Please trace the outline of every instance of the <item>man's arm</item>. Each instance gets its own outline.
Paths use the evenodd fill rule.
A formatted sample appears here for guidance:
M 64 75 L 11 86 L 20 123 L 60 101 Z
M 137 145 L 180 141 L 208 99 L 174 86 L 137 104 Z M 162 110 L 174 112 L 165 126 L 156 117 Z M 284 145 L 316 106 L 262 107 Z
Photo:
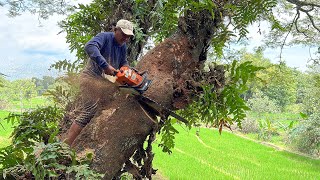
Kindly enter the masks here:
M 100 51 L 101 49 L 108 40 L 106 35 L 103 33 L 99 33 L 89 41 L 87 43 L 85 46 L 85 51 L 89 56 L 89 57 L 97 63 L 102 69 L 106 69 L 108 66 L 108 64 L 105 58 L 101 55 Z

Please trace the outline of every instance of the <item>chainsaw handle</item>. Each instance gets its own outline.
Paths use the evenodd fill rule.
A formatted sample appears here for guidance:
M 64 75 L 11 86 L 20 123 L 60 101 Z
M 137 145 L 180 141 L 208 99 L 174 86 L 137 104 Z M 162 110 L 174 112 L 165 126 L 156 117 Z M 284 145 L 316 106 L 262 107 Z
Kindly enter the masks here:
M 114 74 L 112 75 L 117 76 L 117 75 L 120 71 L 122 73 L 124 71 L 120 70 L 118 70 L 114 71 Z

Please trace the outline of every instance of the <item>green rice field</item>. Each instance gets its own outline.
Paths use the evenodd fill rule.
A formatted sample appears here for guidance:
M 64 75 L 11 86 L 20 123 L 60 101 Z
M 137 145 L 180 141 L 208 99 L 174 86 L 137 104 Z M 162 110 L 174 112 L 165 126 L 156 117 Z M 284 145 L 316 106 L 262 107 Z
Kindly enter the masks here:
M 224 130 L 221 135 L 215 130 L 204 128 L 200 129 L 200 135 L 196 136 L 196 130 L 187 131 L 178 126 L 179 133 L 176 137 L 176 145 L 171 154 L 162 153 L 156 142 L 153 148 L 156 154 L 154 160 L 154 167 L 161 175 L 170 179 L 217 179 L 272 179 L 287 180 L 299 179 L 303 180 L 312 179 L 320 179 L 320 160 L 313 159 L 284 151 L 280 151 L 271 147 L 266 146 L 247 139 L 242 138 Z

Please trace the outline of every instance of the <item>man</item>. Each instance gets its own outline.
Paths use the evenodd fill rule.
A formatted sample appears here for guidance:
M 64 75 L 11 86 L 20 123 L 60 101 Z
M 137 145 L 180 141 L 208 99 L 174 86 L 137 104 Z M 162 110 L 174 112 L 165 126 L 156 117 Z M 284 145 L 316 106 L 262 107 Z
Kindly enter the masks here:
M 133 36 L 133 26 L 131 22 L 127 20 L 122 19 L 117 22 L 114 32 L 106 32 L 100 33 L 91 39 L 85 46 L 85 50 L 90 58 L 86 66 L 81 75 L 80 92 L 86 91 L 86 85 L 91 82 L 95 79 L 99 79 L 103 78 L 103 74 L 113 75 L 123 66 L 128 66 L 128 63 L 126 59 L 126 42 L 128 42 L 129 38 Z M 83 99 L 82 98 L 82 102 L 84 109 L 78 116 L 76 120 L 72 124 L 68 132 L 67 137 L 65 141 L 70 146 L 81 131 L 89 122 L 93 117 L 96 111 L 99 99 L 97 98 L 88 97 Z

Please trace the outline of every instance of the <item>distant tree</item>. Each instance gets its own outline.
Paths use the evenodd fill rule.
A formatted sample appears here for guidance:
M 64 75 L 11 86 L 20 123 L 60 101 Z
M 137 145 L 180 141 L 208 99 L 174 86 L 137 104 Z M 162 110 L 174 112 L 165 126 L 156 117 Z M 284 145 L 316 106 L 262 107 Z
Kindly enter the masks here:
M 320 4 L 318 0 L 278 0 L 278 6 L 273 10 L 274 14 L 277 19 L 277 23 L 273 24 L 270 33 L 265 40 L 267 45 L 270 47 L 281 47 L 280 60 L 284 61 L 281 56 L 282 56 L 282 49 L 286 46 L 290 46 L 294 44 L 298 44 L 318 48 L 317 56 L 311 59 L 319 63 L 320 57 L 320 45 L 320 35 L 319 37 L 320 29 Z
M 320 113 L 320 69 L 319 65 L 315 64 L 314 64 L 309 67 L 308 74 L 305 79 L 307 81 L 304 90 L 303 88 L 305 97 L 302 99 L 302 103 L 304 107 L 304 112 L 308 114 L 319 113 Z
M 262 113 L 266 113 L 264 112 L 270 113 L 274 113 L 279 112 L 279 108 L 276 104 L 274 100 L 270 100 L 268 96 L 264 95 L 259 91 L 256 91 L 253 95 L 253 97 L 248 100 L 248 102 L 249 106 L 253 112 Z
M 64 15 L 73 10 L 74 9 L 70 1 L 60 0 L 0 0 L 0 6 L 3 6 L 8 5 L 9 9 L 9 16 L 14 17 L 18 16 L 25 12 L 29 12 L 38 16 L 39 18 L 44 19 L 48 19 L 51 15 L 56 14 Z
M 4 80 L 5 81 L 4 77 L 6 77 L 6 75 L 2 73 L 0 73 L 0 87 L 4 86 L 3 85 Z
M 35 84 L 37 89 L 38 95 L 42 95 L 45 91 L 49 89 L 49 87 L 53 85 L 55 82 L 55 78 L 50 76 L 43 76 L 42 79 L 41 79 L 34 77 L 31 79 L 33 80 Z
M 16 80 L 11 82 L 10 85 L 9 91 L 11 95 L 12 100 L 18 100 L 22 101 L 24 99 L 28 100 L 37 95 L 36 89 L 36 85 L 35 84 L 31 79 L 19 79 L 21 80 Z

